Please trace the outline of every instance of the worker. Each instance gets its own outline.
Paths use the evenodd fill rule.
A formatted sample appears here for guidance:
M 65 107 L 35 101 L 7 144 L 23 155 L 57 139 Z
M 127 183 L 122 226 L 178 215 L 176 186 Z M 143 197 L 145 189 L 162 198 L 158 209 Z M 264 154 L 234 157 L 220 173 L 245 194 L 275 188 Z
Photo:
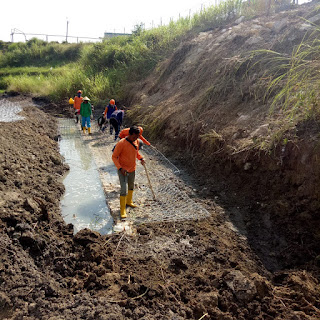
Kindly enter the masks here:
M 122 139 L 118 142 L 112 155 L 112 159 L 114 163 L 118 170 L 118 175 L 119 177 L 121 190 L 120 191 L 120 218 L 127 218 L 126 209 L 126 205 L 134 208 L 136 205 L 132 202 L 134 185 L 136 164 L 136 159 L 140 160 L 143 166 L 145 162 L 138 149 L 138 139 L 140 132 L 139 128 L 136 126 L 134 126 L 129 129 L 129 135 L 124 139 Z
M 86 130 L 86 126 L 87 126 L 88 132 L 91 136 L 91 125 L 90 120 L 92 112 L 92 107 L 90 103 L 89 104 L 90 99 L 86 96 L 83 98 L 83 102 L 81 104 L 80 110 L 80 114 L 82 118 L 82 129 L 85 134 Z
M 103 115 L 104 119 L 104 122 L 107 123 L 107 122 L 110 118 L 112 113 L 117 110 L 117 106 L 115 104 L 115 100 L 113 99 L 112 98 L 109 102 L 108 106 L 106 107 Z M 112 135 L 113 131 L 113 127 L 110 123 L 110 135 Z M 106 127 L 106 124 L 102 129 L 102 131 L 104 131 Z
M 115 130 L 115 138 L 114 140 L 116 141 L 119 135 L 120 129 L 121 126 L 123 121 L 124 115 L 124 110 L 117 110 L 113 112 L 110 117 L 110 126 L 112 126 Z
M 140 130 L 139 139 L 140 140 L 145 144 L 149 146 L 151 145 L 149 141 L 142 136 L 143 130 L 144 129 L 140 126 L 138 126 L 139 130 Z M 129 132 L 130 128 L 126 128 L 122 130 L 119 135 L 120 139 L 122 139 L 128 136 L 129 134 Z
M 80 110 L 81 104 L 83 101 L 82 92 L 83 91 L 79 90 L 78 89 L 77 96 L 74 97 L 74 107 L 76 119 L 76 123 L 80 122 L 79 121 L 80 115 Z

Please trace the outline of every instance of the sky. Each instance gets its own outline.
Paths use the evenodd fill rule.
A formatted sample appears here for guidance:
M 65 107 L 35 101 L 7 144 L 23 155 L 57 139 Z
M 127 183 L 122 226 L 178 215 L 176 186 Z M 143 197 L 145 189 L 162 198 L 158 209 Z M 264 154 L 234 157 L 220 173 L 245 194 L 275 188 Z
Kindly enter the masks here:
M 68 36 L 100 38 L 104 36 L 104 32 L 131 33 L 135 25 L 144 23 L 146 29 L 159 26 L 161 24 L 167 24 L 171 19 L 176 20 L 181 16 L 188 16 L 200 11 L 201 7 L 205 7 L 214 4 L 216 0 L 163 0 L 159 1 L 145 0 L 115 0 L 111 1 L 99 0 L 56 0 L 52 1 L 38 0 L 6 0 L 1 2 L 0 36 L 0 40 L 5 41 L 11 41 L 11 34 L 15 28 L 18 32 L 38 34 L 59 35 L 66 36 L 68 26 Z M 25 40 L 25 36 L 21 34 L 14 34 L 13 40 L 16 42 Z M 52 37 L 48 36 L 49 41 L 62 41 L 66 39 L 62 37 Z M 47 40 L 46 36 L 36 36 L 41 39 Z M 27 40 L 31 39 L 33 35 L 26 35 Z M 74 42 L 76 39 L 69 38 L 68 42 Z

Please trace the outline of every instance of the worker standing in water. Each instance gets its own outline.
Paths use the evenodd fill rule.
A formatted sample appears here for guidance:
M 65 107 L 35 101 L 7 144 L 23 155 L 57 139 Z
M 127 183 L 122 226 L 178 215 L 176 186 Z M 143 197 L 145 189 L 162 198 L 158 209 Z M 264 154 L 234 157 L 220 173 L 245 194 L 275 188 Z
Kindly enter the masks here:
M 118 170 L 118 174 L 121 188 L 120 193 L 120 218 L 127 218 L 126 206 L 136 207 L 132 200 L 133 196 L 134 184 L 135 179 L 136 159 L 140 160 L 143 166 L 145 162 L 139 151 L 138 142 L 137 140 L 139 136 L 140 132 L 139 128 L 136 126 L 134 126 L 129 129 L 129 135 L 125 139 L 121 139 L 117 144 L 112 155 L 112 159 L 114 163 Z
M 115 100 L 113 99 L 112 98 L 109 102 L 108 106 L 106 107 L 103 115 L 105 124 L 110 118 L 112 113 L 117 110 L 117 106 L 115 104 Z M 113 131 L 113 127 L 110 123 L 110 135 L 112 135 Z M 105 130 L 106 126 L 104 126 L 102 130 L 103 131 Z
M 83 98 L 83 103 L 82 101 L 80 109 L 80 113 L 82 120 L 82 128 L 84 134 L 86 131 L 86 127 L 87 125 L 88 132 L 91 136 L 91 121 L 92 107 L 90 103 L 89 102 L 90 100 L 87 96 Z
M 74 108 L 76 120 L 76 123 L 78 123 L 80 118 L 80 110 L 81 104 L 83 101 L 82 92 L 83 91 L 79 90 L 78 89 L 77 96 L 74 97 Z

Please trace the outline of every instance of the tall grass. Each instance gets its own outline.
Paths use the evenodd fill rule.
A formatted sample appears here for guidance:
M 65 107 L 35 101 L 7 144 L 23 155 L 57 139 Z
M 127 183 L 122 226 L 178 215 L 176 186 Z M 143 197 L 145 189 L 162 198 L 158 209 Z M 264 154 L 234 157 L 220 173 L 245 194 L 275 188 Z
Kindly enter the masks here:
M 320 76 L 319 72 L 320 64 L 320 29 L 316 31 L 294 48 L 291 55 L 283 54 L 269 50 L 257 50 L 253 54 L 257 60 L 255 63 L 262 63 L 263 67 L 266 71 L 261 78 L 261 85 L 265 85 L 267 79 L 267 89 L 264 96 L 265 100 L 272 98 L 271 111 L 278 107 L 285 111 L 288 111 L 290 116 L 292 116 L 303 113 L 307 117 L 320 115 L 319 102 L 320 95 L 318 94 L 320 83 Z
M 53 65 L 51 66 L 62 64 L 66 62 L 74 61 L 78 59 L 82 45 L 80 44 L 68 44 L 48 43 L 38 39 L 34 38 L 25 43 L 12 43 L 2 50 L 2 54 L 0 56 L 0 67 L 10 67 L 33 66 L 40 66 Z
M 5 83 L 9 83 L 9 89 L 25 92 L 40 93 L 48 96 L 55 100 L 69 98 L 78 89 L 84 90 L 86 95 L 98 102 L 112 96 L 120 99 L 124 98 L 126 85 L 131 82 L 138 81 L 153 71 L 157 63 L 174 51 L 183 40 L 190 37 L 199 32 L 212 29 L 228 23 L 242 14 L 242 0 L 228 0 L 216 6 L 208 7 L 190 17 L 184 17 L 163 26 L 150 30 L 137 29 L 131 36 L 116 37 L 101 43 L 91 44 L 66 44 L 46 43 L 40 40 L 33 39 L 25 43 L 15 43 L 3 46 L 0 56 L 0 67 L 19 67 L 28 65 L 39 66 L 48 66 L 65 65 L 59 74 L 52 73 L 37 75 L 30 72 L 23 75 L 13 76 L 6 76 Z

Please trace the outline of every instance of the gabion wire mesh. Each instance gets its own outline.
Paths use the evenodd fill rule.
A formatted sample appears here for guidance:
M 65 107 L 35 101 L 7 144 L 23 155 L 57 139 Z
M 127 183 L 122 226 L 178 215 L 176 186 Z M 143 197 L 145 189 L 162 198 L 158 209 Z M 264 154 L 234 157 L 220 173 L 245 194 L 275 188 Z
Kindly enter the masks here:
M 178 178 L 180 170 L 158 150 L 154 147 L 144 145 L 142 150 L 140 151 L 146 160 L 146 168 L 137 162 L 134 196 L 134 200 L 138 205 L 137 209 L 128 208 L 128 219 L 136 223 L 189 220 L 203 218 L 209 216 L 209 212 L 203 207 L 188 196 L 187 192 L 179 187 Z M 73 119 L 67 119 L 59 125 L 59 131 L 63 138 L 76 135 L 80 137 L 92 150 L 99 158 L 97 160 L 101 179 L 103 184 L 107 186 L 106 198 L 110 207 L 119 208 L 119 200 L 118 198 L 120 187 L 117 176 L 117 170 L 112 161 L 112 150 L 115 145 L 114 136 L 109 134 L 107 129 L 104 134 L 99 132 L 99 128 L 95 121 L 92 121 L 92 129 L 94 136 L 82 135 L 80 130 Z M 147 171 L 150 179 L 150 185 L 147 176 Z M 151 187 L 155 195 L 154 200 Z M 108 168 L 104 172 L 103 168 Z M 113 195 L 116 191 L 117 196 Z

